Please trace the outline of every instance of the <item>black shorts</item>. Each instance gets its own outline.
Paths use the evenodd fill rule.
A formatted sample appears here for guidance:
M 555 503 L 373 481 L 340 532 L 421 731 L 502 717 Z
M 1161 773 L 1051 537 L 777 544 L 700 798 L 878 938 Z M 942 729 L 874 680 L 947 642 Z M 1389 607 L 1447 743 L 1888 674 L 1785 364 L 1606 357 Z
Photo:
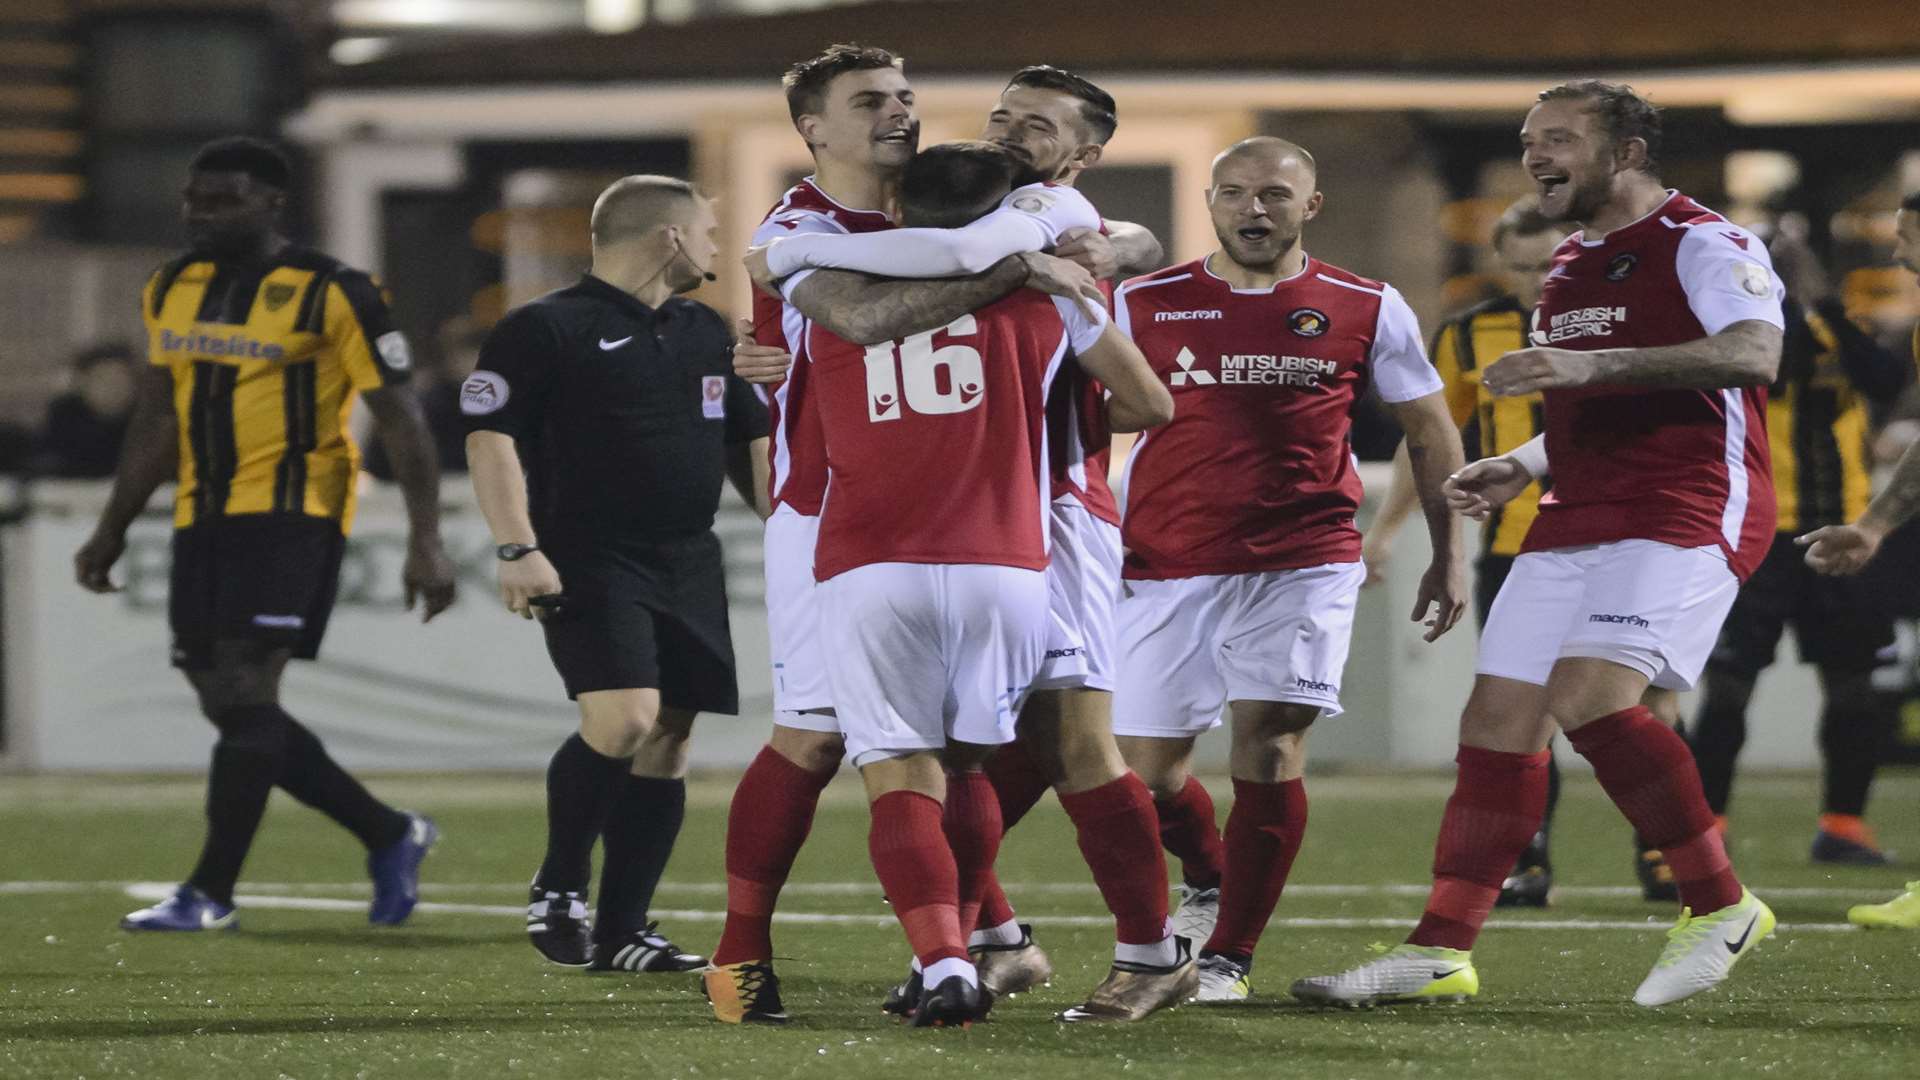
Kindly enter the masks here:
M 564 601 L 559 611 L 541 620 L 548 648 L 570 698 L 596 690 L 658 688 L 664 706 L 709 713 L 738 714 L 738 694 L 720 542 L 712 534 L 674 543 L 547 547 L 547 552 L 562 580 Z
M 1479 625 L 1484 628 L 1494 600 L 1512 568 L 1516 556 L 1500 555 L 1487 552 L 1481 555 L 1475 565 L 1474 603 Z
M 294 514 L 255 514 L 219 518 L 174 532 L 169 603 L 173 665 L 188 670 L 204 670 L 212 665 L 215 640 L 255 641 L 271 649 L 290 649 L 296 659 L 316 658 L 336 596 L 345 538 L 337 521 Z
M 1851 673 L 1875 668 L 1877 652 L 1894 642 L 1892 619 L 1876 610 L 1860 580 L 1819 575 L 1804 563 L 1804 552 L 1788 533 L 1777 535 L 1760 567 L 1741 588 L 1724 624 L 1708 665 L 1751 678 L 1772 664 L 1786 623 L 1792 622 L 1802 661 Z

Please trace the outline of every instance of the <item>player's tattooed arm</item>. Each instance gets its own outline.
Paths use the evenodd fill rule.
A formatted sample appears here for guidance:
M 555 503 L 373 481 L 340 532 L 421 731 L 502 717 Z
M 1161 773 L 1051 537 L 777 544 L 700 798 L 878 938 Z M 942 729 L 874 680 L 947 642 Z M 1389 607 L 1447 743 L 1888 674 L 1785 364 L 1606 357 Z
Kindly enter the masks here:
M 1001 260 L 985 273 L 968 277 L 920 280 L 881 278 L 850 271 L 816 270 L 791 289 L 786 299 L 808 318 L 843 339 L 859 344 L 870 344 L 941 328 L 960 316 L 1003 297 L 1026 284 L 1030 273 L 1024 260 L 1017 256 Z
M 112 491 L 95 531 L 75 556 L 76 578 L 82 586 L 93 592 L 114 591 L 109 570 L 125 551 L 125 532 L 146 506 L 155 490 L 176 472 L 178 453 L 178 423 L 173 404 L 173 379 L 169 369 L 153 365 L 141 373 Z
M 1506 354 L 1485 369 L 1482 382 L 1497 396 L 1519 396 L 1543 390 L 1593 385 L 1617 385 L 1706 390 L 1771 384 L 1776 379 L 1784 337 L 1781 329 L 1761 320 L 1741 320 L 1712 335 L 1674 346 L 1615 349 L 1582 352 L 1546 347 L 1531 347 Z

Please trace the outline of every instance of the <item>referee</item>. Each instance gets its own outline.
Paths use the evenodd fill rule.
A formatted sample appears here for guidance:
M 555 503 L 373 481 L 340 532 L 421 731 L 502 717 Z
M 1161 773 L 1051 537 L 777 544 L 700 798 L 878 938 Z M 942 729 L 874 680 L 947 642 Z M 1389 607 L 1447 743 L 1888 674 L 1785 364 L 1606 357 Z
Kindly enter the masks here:
M 548 766 L 548 851 L 532 886 L 526 926 L 535 947 L 553 962 L 599 970 L 688 971 L 705 962 L 676 948 L 644 917 L 683 820 L 688 737 L 697 712 L 737 713 L 738 703 L 720 544 L 712 529 L 724 472 L 745 501 L 765 515 L 768 415 L 751 388 L 731 373 L 732 334 L 720 315 L 698 302 L 675 297 L 701 283 L 717 252 L 713 206 L 684 180 L 644 175 L 620 179 L 599 195 L 591 215 L 592 269 L 579 283 L 516 308 L 495 327 L 461 393 L 471 477 L 498 550 L 502 598 L 512 613 L 541 620 L 549 652 L 581 717 L 579 732 L 561 745 Z M 597 920 L 588 921 L 585 899 L 595 838 L 605 840 Z

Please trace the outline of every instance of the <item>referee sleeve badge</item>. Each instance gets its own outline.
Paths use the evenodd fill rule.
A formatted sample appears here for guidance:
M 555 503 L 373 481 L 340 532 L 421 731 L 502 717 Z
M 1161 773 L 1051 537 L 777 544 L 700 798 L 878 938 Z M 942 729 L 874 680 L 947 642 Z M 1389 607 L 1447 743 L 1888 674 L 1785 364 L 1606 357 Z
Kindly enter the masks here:
M 487 415 L 498 411 L 507 404 L 510 394 L 510 388 L 505 378 L 494 372 L 483 370 L 475 370 L 462 385 L 460 395 L 460 407 L 463 415 Z
M 725 419 L 725 399 L 726 382 L 724 376 L 716 375 L 703 376 L 702 395 L 702 416 L 707 419 Z

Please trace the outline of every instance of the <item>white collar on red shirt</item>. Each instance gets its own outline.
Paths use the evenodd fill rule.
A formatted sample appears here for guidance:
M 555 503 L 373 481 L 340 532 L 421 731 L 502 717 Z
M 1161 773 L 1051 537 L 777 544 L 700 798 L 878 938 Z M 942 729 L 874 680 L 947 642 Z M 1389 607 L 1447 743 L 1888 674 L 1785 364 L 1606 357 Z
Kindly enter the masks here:
M 1271 286 L 1264 288 L 1246 289 L 1234 287 L 1211 269 L 1210 263 L 1212 256 L 1211 254 L 1201 259 L 1201 271 L 1228 287 L 1230 292 L 1241 294 L 1250 294 L 1261 295 L 1273 293 L 1280 286 L 1298 280 L 1306 275 L 1311 268 L 1313 260 L 1308 254 L 1303 262 L 1301 270 L 1292 275 L 1277 281 Z
M 880 210 L 864 209 L 847 206 L 835 199 L 822 188 L 814 175 L 808 175 L 803 181 L 824 199 L 836 207 L 849 213 L 864 214 L 872 214 L 887 217 L 886 213 Z
M 1625 225 L 1620 226 L 1596 240 L 1588 240 L 1584 228 L 1576 237 L 1582 247 L 1596 247 L 1604 245 L 1610 237 L 1648 221 L 1666 209 L 1680 193 L 1675 189 L 1666 189 L 1666 198 L 1656 207 L 1640 218 Z

